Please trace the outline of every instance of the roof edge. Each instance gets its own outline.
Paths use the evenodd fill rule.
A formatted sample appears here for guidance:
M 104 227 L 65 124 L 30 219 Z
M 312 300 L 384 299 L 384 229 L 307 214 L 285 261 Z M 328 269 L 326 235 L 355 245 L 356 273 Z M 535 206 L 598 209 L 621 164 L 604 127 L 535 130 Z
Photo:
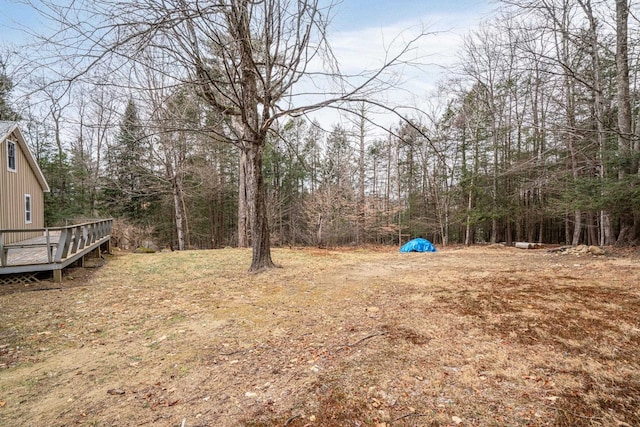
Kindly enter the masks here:
M 50 192 L 50 188 L 44 175 L 23 135 L 18 122 L 0 121 L 0 124 L 7 124 L 6 131 L 0 134 L 0 142 L 8 139 L 11 134 L 15 132 L 17 141 L 25 156 L 44 193 L 45 192 Z M 1 126 L 0 130 L 2 130 Z

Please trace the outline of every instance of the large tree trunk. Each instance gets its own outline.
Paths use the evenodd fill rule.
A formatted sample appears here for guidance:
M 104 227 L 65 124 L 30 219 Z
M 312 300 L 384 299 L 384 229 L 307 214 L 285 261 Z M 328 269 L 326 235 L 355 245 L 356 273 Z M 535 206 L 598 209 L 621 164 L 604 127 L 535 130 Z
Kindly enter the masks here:
M 574 226 L 571 244 L 576 247 L 580 242 L 581 235 L 582 231 L 582 214 L 580 210 L 575 210 L 574 213 Z
M 182 171 L 180 169 L 180 163 L 174 158 L 178 156 L 171 148 L 168 141 L 163 141 L 164 160 L 165 174 L 166 179 L 171 185 L 175 222 L 175 229 L 178 246 L 178 250 L 185 250 L 185 226 L 186 214 L 183 199 Z
M 499 156 L 498 149 L 499 151 L 498 136 L 498 128 L 495 116 L 495 108 L 493 105 L 493 99 L 491 99 L 492 111 L 492 126 L 491 130 L 492 132 L 493 166 L 491 183 L 492 211 L 491 230 L 490 239 L 490 243 L 495 244 L 498 240 L 498 223 L 496 210 L 498 206 L 498 166 Z
M 618 142 L 619 155 L 626 159 L 630 155 L 631 121 L 628 56 L 627 27 L 628 12 L 627 7 L 627 0 L 616 0 L 616 20 L 617 24 L 616 33 L 616 70 L 617 102 Z M 621 179 L 630 172 L 629 167 L 621 167 L 619 171 L 619 178 Z
M 473 205 L 473 201 L 471 187 L 468 192 L 467 199 L 467 211 L 465 227 L 465 245 L 469 247 L 472 243 L 471 222 L 471 212 Z
M 593 72 L 593 80 L 592 87 L 594 103 L 594 112 L 597 131 L 599 172 L 601 181 L 605 181 L 606 175 L 604 157 L 606 133 L 604 125 L 605 120 L 604 115 L 604 104 L 602 90 L 601 63 L 599 51 L 598 32 L 598 23 L 593 13 L 590 0 L 580 1 L 590 23 L 589 35 Z M 590 244 L 595 244 L 606 245 L 611 244 L 610 237 L 610 216 L 609 212 L 605 210 L 600 210 L 600 241 L 590 242 Z M 593 238 L 591 232 L 592 228 L 589 228 L 589 239 Z M 630 114 L 629 116 L 629 128 L 630 126 Z M 628 80 L 627 82 L 627 93 L 628 91 Z
M 365 115 L 366 111 L 363 104 L 360 110 L 361 115 L 359 125 L 359 146 L 358 169 L 359 180 L 358 187 L 358 193 L 357 212 L 358 222 L 356 243 L 359 245 L 364 243 L 365 229 L 365 150 L 365 140 L 366 128 Z
M 276 267 L 271 258 L 270 245 L 270 235 L 268 221 L 268 214 L 266 206 L 266 198 L 264 181 L 262 172 L 263 154 L 264 143 L 250 143 L 247 148 L 248 183 L 251 206 L 252 243 L 253 251 L 252 261 L 249 272 L 258 272 L 262 270 Z
M 386 169 L 385 192 L 385 202 L 384 202 L 386 217 L 386 225 L 388 226 L 392 223 L 391 212 L 391 180 L 392 172 L 391 174 L 392 162 L 392 138 L 390 134 L 387 139 L 386 151 L 387 159 Z
M 184 206 L 182 202 L 182 191 L 180 183 L 178 181 L 178 177 L 174 176 L 171 180 L 172 184 L 172 189 L 174 204 L 174 210 L 175 216 L 177 237 L 178 243 L 178 250 L 185 250 L 185 243 L 184 222 L 185 224 Z
M 241 83 L 241 90 L 240 97 L 242 105 L 242 113 L 240 117 L 242 138 L 241 145 L 243 153 L 246 157 L 246 172 L 250 222 L 252 247 L 252 261 L 249 271 L 256 272 L 266 269 L 276 267 L 271 259 L 269 230 L 265 188 L 262 170 L 263 156 L 263 151 L 266 141 L 266 123 L 269 118 L 269 109 L 265 107 L 260 115 L 258 111 L 259 107 L 258 81 L 253 54 L 252 36 L 250 24 L 249 2 L 242 1 L 231 4 L 231 10 L 227 18 L 239 51 L 239 65 L 238 69 Z
M 580 176 L 580 171 L 578 161 L 578 151 L 576 148 L 576 138 L 575 133 L 576 127 L 575 82 L 569 73 L 565 73 L 564 78 L 564 87 L 566 122 L 565 138 L 567 147 L 569 151 L 572 176 L 575 182 Z M 570 42 L 566 28 L 568 25 L 568 11 L 565 7 L 563 11 L 562 22 L 563 27 L 562 31 L 560 59 L 563 63 L 568 63 L 570 56 Z M 575 208 L 573 212 L 574 216 L 573 233 L 571 240 L 571 244 L 575 246 L 579 244 L 582 232 L 582 211 Z
M 319 248 L 323 247 L 323 217 L 322 213 L 319 213 L 318 216 L 316 227 L 316 244 Z
M 640 174 L 640 112 L 639 112 L 636 119 L 636 126 L 635 131 L 633 137 L 633 154 L 631 166 L 631 174 Z
M 629 159 L 632 153 L 631 138 L 632 134 L 631 127 L 630 90 L 628 55 L 628 5 L 627 0 L 616 0 L 616 74 L 618 114 L 618 146 L 619 158 Z M 633 242 L 636 237 L 634 233 L 634 216 L 632 210 L 627 208 L 620 218 L 620 226 L 621 230 L 615 245 L 624 245 Z M 636 166 L 630 163 L 629 167 L 620 167 L 618 177 L 621 181 L 627 174 L 632 173 L 631 168 Z

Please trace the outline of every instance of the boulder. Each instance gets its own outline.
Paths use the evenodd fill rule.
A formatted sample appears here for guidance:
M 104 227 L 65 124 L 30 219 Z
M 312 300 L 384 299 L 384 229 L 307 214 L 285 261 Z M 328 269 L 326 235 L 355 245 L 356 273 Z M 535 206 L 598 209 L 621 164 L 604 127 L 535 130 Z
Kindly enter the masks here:
M 593 245 L 588 247 L 588 252 L 594 255 L 600 256 L 605 254 L 605 250 L 597 246 L 596 246 Z

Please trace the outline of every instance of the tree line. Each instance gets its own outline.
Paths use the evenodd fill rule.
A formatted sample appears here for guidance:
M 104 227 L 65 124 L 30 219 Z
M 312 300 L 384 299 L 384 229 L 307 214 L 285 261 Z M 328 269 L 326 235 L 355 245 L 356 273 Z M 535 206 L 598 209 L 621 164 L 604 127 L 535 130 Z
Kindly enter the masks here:
M 260 97 L 265 94 L 276 99 L 282 87 L 302 77 L 277 68 L 280 52 L 269 59 L 280 77 L 252 86 L 253 95 L 241 91 L 236 75 L 225 81 L 223 74 L 247 66 L 239 51 L 254 55 L 247 74 L 269 70 L 265 46 L 250 52 L 238 45 L 226 52 L 227 42 L 180 51 L 195 73 L 186 78 L 167 78 L 172 72 L 158 71 L 169 60 L 156 50 L 147 50 L 135 61 L 149 65 L 124 86 L 93 84 L 49 84 L 40 92 L 43 102 L 19 110 L 33 149 L 53 191 L 47 196 L 46 223 L 54 226 L 71 217 L 114 216 L 120 233 L 140 244 L 148 240 L 177 249 L 248 246 L 258 233 L 268 230 L 268 241 L 275 245 L 319 245 L 399 244 L 412 237 L 425 237 L 438 244 L 529 241 L 547 243 L 610 245 L 637 244 L 640 238 L 640 135 L 637 81 L 640 34 L 633 10 L 626 1 L 514 0 L 503 2 L 492 17 L 466 36 L 456 64 L 434 94 L 424 94 L 430 106 L 381 129 L 376 120 L 379 106 L 357 91 L 341 98 L 342 122 L 330 125 L 309 119 L 294 108 L 272 120 L 279 108 L 258 110 L 269 103 Z M 253 32 L 241 7 L 228 16 L 236 30 Z M 198 21 L 180 15 L 175 21 L 191 36 Z M 264 207 L 247 201 L 256 190 L 264 193 Z M 256 211 L 263 210 L 267 228 L 255 228 Z M 300 42 L 297 33 L 278 45 Z M 274 35 L 260 25 L 262 41 Z M 11 75 L 6 72 L 0 82 L 8 89 Z M 298 62 L 303 50 L 297 49 L 289 60 Z M 259 135 L 260 144 L 244 144 Z M 315 4 L 299 13 L 314 13 Z M 310 111 L 325 105 L 321 102 L 312 104 Z M 9 91 L 3 89 L 3 109 Z M 248 107 L 254 117 L 244 117 Z

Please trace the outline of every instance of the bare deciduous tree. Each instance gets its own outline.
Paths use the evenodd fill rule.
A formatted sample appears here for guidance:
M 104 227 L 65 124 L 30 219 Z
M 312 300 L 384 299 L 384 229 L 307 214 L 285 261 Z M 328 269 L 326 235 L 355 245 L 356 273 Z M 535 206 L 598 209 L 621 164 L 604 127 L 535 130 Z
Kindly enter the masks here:
M 214 133 L 224 131 L 241 151 L 241 157 L 246 158 L 246 176 L 253 255 L 250 271 L 257 271 L 275 266 L 271 257 L 264 183 L 262 172 L 263 152 L 267 136 L 275 121 L 282 117 L 300 114 L 328 106 L 354 101 L 374 102 L 370 93 L 385 85 L 385 72 L 399 63 L 422 33 L 374 71 L 356 76 L 352 83 L 339 73 L 326 38 L 327 25 L 332 5 L 316 0 L 265 0 L 256 2 L 247 0 L 214 0 L 192 3 L 185 0 L 113 0 L 73 2 L 67 8 L 49 2 L 38 8 L 60 23 L 62 29 L 53 39 L 69 57 L 58 56 L 71 65 L 64 73 L 67 79 L 79 79 L 98 63 L 109 63 L 113 70 L 123 71 L 138 66 L 146 66 L 159 73 L 169 72 L 174 84 L 192 85 L 224 122 L 204 130 Z M 337 90 L 318 91 L 310 81 L 328 78 L 338 79 Z M 169 64 L 138 62 L 140 54 L 151 49 L 161 51 L 158 61 L 169 61 Z

